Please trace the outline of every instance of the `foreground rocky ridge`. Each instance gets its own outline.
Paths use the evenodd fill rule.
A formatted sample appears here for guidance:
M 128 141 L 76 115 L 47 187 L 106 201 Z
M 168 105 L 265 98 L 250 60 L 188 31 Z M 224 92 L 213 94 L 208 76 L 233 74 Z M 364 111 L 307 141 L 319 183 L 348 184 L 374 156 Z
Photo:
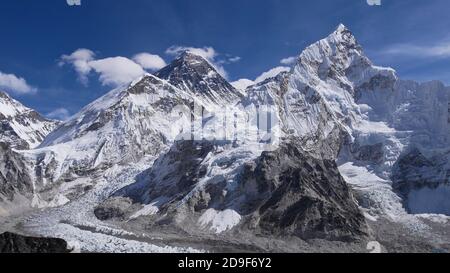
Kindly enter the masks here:
M 64 240 L 56 238 L 45 238 L 29 237 L 7 232 L 0 235 L 0 253 L 66 253 L 70 252 L 67 244 Z

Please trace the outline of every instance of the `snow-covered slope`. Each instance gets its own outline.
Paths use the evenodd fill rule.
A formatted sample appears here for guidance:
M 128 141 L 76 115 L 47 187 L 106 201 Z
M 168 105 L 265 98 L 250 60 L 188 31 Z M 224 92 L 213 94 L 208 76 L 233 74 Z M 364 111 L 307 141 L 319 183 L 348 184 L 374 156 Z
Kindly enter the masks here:
M 41 175 L 36 178 L 42 185 L 59 181 L 75 179 L 80 176 L 85 176 L 93 172 L 104 170 L 117 164 L 126 164 L 139 161 L 144 158 L 156 156 L 164 150 L 177 136 L 190 133 L 190 129 L 185 126 L 191 121 L 190 106 L 194 99 L 187 93 L 152 75 L 147 75 L 128 86 L 117 88 L 84 108 L 81 112 L 71 118 L 46 137 L 42 144 L 36 150 L 25 152 L 31 161 L 36 160 L 37 173 Z
M 6 211 L 10 209 L 9 207 L 20 206 L 20 204 L 7 204 L 13 202 L 17 194 L 20 195 L 26 195 L 30 196 L 32 192 L 32 184 L 31 171 L 24 161 L 23 157 L 12 149 L 8 144 L 0 142 L 0 199 L 2 210 L 0 210 L 0 216 L 2 216 L 1 211 Z
M 185 53 L 168 66 L 173 70 L 194 69 L 193 75 L 175 73 L 179 82 L 188 83 L 193 87 L 206 88 L 212 92 L 199 89 L 178 88 L 169 82 L 154 75 L 148 74 L 126 86 L 119 87 L 90 104 L 50 133 L 37 149 L 21 152 L 35 171 L 35 188 L 50 192 L 47 197 L 39 196 L 49 201 L 54 197 L 59 184 L 73 181 L 85 177 L 91 178 L 116 165 L 125 165 L 145 161 L 150 162 L 166 150 L 178 139 L 191 138 L 192 133 L 191 120 L 199 120 L 202 113 L 209 116 L 213 126 L 201 125 L 205 127 L 201 137 L 209 135 L 213 138 L 219 134 L 226 137 L 227 133 L 222 127 L 222 122 L 226 120 L 227 111 L 222 111 L 224 106 L 212 100 L 209 95 L 214 94 L 218 98 L 220 92 L 225 100 L 237 99 L 235 90 L 200 56 Z M 57 197 L 67 201 L 67 197 Z M 173 82 L 176 77 L 170 77 Z M 209 83 L 204 86 L 205 80 Z
M 56 121 L 49 120 L 43 117 L 35 111 L 24 106 L 22 104 L 15 100 L 5 93 L 0 91 L 0 142 L 2 142 L 10 144 L 12 148 L 21 149 L 28 149 L 37 147 L 48 133 L 49 133 L 57 126 L 58 122 Z

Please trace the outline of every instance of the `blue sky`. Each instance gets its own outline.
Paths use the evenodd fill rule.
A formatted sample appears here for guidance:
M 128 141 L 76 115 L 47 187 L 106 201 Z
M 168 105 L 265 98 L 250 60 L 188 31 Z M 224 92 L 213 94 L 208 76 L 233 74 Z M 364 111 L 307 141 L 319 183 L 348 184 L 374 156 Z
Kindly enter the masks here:
M 381 0 L 381 6 L 369 6 L 365 0 L 317 0 L 313 1 L 283 0 L 81 0 L 81 6 L 68 6 L 65 0 L 3 0 L 0 5 L 0 86 L 28 106 L 50 116 L 62 116 L 75 113 L 82 107 L 141 70 L 153 71 L 162 65 L 161 61 L 170 62 L 181 49 L 189 47 L 201 49 L 227 76 L 230 82 L 241 78 L 254 79 L 271 68 L 281 66 L 280 60 L 297 55 L 307 46 L 331 33 L 339 23 L 344 23 L 355 35 L 375 64 L 394 67 L 401 78 L 423 81 L 437 79 L 450 85 L 450 2 L 446 0 Z M 119 64 L 122 71 L 113 70 Z M 122 75 L 124 68 L 128 74 Z M 79 49 L 86 49 L 74 54 Z

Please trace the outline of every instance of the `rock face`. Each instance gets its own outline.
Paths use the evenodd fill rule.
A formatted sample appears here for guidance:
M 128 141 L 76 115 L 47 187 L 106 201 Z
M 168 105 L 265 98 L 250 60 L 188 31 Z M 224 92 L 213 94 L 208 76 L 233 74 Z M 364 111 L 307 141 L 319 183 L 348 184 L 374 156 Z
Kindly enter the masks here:
M 196 142 L 192 141 L 180 141 L 175 143 L 169 151 L 161 156 L 154 164 L 152 168 L 138 176 L 140 183 L 131 185 L 116 193 L 116 196 L 124 196 L 129 197 L 136 201 L 146 204 L 153 200 L 163 197 L 167 199 L 167 203 L 177 202 L 193 191 L 199 180 L 205 177 L 208 171 L 204 163 L 206 157 L 211 153 L 218 153 L 218 147 L 211 142 L 207 141 Z
M 0 235 L 0 253 L 67 253 L 71 251 L 67 249 L 67 244 L 63 239 L 49 238 L 43 238 L 29 237 L 23 236 L 16 234 L 7 232 Z
M 24 106 L 5 93 L 0 91 L 0 142 L 4 142 L 10 144 L 11 147 L 17 149 L 23 149 L 23 150 L 37 147 L 42 142 L 46 135 L 52 131 L 57 126 L 59 122 L 46 119 L 35 111 Z
M 191 92 L 195 95 L 200 97 L 214 104 L 227 105 L 237 101 L 241 95 L 230 83 L 223 78 L 209 62 L 202 57 L 188 51 L 187 51 L 169 65 L 156 73 L 156 76 L 169 82 L 173 85 L 187 92 Z
M 24 195 L 31 196 L 33 189 L 33 181 L 29 170 L 27 166 L 23 157 L 19 154 L 11 149 L 11 148 L 8 144 L 0 142 L 0 202 L 7 201 L 13 201 L 15 194 L 20 194 Z
M 233 168 L 234 160 L 224 155 L 234 150 L 230 144 L 220 144 L 204 141 L 195 142 L 189 141 L 179 142 L 166 154 L 156 161 L 152 168 L 138 177 L 138 182 L 115 193 L 114 197 L 104 203 L 96 209 L 96 215 L 104 220 L 108 218 L 125 219 L 131 205 L 117 206 L 118 203 L 127 202 L 117 197 L 127 197 L 135 203 L 153 206 L 152 222 L 169 222 L 183 229 L 191 223 L 193 218 L 197 218 L 197 229 L 209 225 L 214 232 L 223 232 L 239 224 L 254 231 L 259 230 L 266 234 L 281 236 L 297 236 L 304 239 L 319 238 L 333 240 L 351 240 L 367 235 L 365 220 L 358 208 L 349 188 L 341 176 L 334 161 L 317 159 L 300 149 L 294 139 L 284 142 L 276 151 L 264 152 L 253 160 L 249 159 L 240 168 Z M 233 216 L 222 216 L 224 222 L 234 221 L 223 229 L 214 225 L 209 218 L 212 211 L 219 214 L 229 213 Z M 235 174 L 212 175 L 207 167 L 211 157 L 216 157 L 212 164 L 218 164 L 222 171 L 234 170 Z
M 448 164 L 448 154 L 443 155 L 441 154 L 433 156 L 429 158 L 425 155 L 417 148 L 413 148 L 403 154 L 393 168 L 392 177 L 394 188 L 402 197 L 405 208 L 411 213 L 428 213 L 445 214 L 450 215 L 450 200 L 447 198 L 450 190 L 450 173 Z
M 334 240 L 351 240 L 366 234 L 365 220 L 359 210 L 348 186 L 339 173 L 336 163 L 331 160 L 319 160 L 299 149 L 294 141 L 283 145 L 274 152 L 265 152 L 256 160 L 255 165 L 247 165 L 242 177 L 242 194 L 246 196 L 248 209 L 255 210 L 253 221 L 257 222 L 260 228 L 268 234 L 295 235 L 304 239 L 319 238 Z

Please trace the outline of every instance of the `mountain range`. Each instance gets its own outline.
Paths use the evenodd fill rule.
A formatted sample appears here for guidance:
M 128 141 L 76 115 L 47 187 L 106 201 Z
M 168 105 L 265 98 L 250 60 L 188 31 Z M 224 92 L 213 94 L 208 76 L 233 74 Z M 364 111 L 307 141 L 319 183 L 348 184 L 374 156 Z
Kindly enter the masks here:
M 341 251 L 364 252 L 369 241 L 378 241 L 385 251 L 417 251 L 450 250 L 449 218 L 450 214 L 450 154 L 449 88 L 437 81 L 422 83 L 399 79 L 394 69 L 373 65 L 351 32 L 342 24 L 329 36 L 307 47 L 297 58 L 290 70 L 239 91 L 222 77 L 208 60 L 188 51 L 154 74 L 147 74 L 125 86 L 118 87 L 85 107 L 66 121 L 52 121 L 27 108 L 4 93 L 0 93 L 0 222 L 29 235 L 60 237 L 84 251 L 116 252 L 273 251 Z

